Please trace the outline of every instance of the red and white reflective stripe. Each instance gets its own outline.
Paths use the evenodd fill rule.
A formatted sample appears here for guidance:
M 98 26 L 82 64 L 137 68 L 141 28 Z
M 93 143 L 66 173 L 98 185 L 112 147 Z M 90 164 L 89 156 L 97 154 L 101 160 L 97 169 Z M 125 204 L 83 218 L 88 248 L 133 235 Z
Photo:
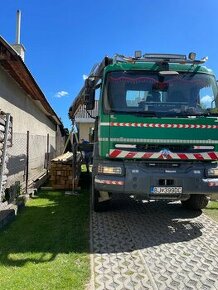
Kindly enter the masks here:
M 176 153 L 168 152 L 170 153 L 160 152 L 138 152 L 130 151 L 115 149 L 111 149 L 109 153 L 109 157 L 113 158 L 117 158 L 138 159 L 167 159 L 188 160 L 218 160 L 218 152 L 197 153 Z
M 183 128 L 190 129 L 188 128 L 195 129 L 218 129 L 218 125 L 214 125 L 196 124 L 170 124 L 152 123 L 125 123 L 111 122 L 109 123 L 103 123 L 100 125 L 106 125 L 106 124 L 112 127 L 137 127 L 156 128 L 174 128 L 185 129 Z
M 124 181 L 106 180 L 95 178 L 95 182 L 100 184 L 115 185 L 124 185 Z

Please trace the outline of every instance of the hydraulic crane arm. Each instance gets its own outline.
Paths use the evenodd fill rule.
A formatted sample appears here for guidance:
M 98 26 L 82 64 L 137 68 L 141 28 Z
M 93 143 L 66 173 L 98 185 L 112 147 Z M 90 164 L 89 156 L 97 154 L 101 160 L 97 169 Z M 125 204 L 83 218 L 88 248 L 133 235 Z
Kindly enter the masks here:
M 112 63 L 112 59 L 107 57 L 105 57 L 102 61 L 102 62 L 94 66 L 91 71 L 82 88 L 77 96 L 74 100 L 70 108 L 69 109 L 69 117 L 72 121 L 74 119 L 75 115 L 78 110 L 80 106 L 85 105 L 83 104 L 87 105 L 88 101 L 86 97 L 89 92 L 90 89 L 94 89 L 97 84 L 102 77 L 103 75 L 104 68 L 108 65 Z

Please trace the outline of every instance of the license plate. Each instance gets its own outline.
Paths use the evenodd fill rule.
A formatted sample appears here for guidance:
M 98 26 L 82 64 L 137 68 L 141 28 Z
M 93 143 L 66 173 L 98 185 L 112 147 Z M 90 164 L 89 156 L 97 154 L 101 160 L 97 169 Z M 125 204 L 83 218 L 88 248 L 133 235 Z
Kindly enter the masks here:
M 151 187 L 151 193 L 156 194 L 182 194 L 182 187 Z

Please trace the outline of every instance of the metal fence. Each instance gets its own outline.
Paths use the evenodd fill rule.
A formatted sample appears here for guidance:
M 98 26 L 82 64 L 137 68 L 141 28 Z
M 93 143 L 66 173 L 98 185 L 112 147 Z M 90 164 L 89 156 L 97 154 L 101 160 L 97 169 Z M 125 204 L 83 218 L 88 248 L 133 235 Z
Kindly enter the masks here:
M 21 187 L 28 189 L 27 188 L 32 182 L 49 169 L 50 160 L 56 156 L 56 139 L 54 136 L 44 135 L 33 135 L 28 130 L 25 134 L 21 133 L 13 133 L 12 147 L 8 151 L 9 158 L 8 165 L 9 174 L 8 175 L 7 187 L 9 187 L 19 180 Z

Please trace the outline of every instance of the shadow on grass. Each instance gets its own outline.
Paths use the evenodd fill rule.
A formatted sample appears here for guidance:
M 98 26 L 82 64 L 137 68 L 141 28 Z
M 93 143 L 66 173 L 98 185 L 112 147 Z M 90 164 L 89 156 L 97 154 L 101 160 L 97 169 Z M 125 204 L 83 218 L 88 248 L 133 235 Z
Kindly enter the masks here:
M 28 202 L 26 208 L 19 214 L 14 222 L 0 231 L 0 264 L 12 266 L 20 267 L 30 262 L 35 264 L 42 263 L 46 263 L 52 261 L 61 253 L 67 254 L 70 253 L 89 253 L 88 239 L 89 233 L 89 193 L 86 191 L 77 196 L 71 196 L 64 195 L 64 192 L 41 192 L 38 197 L 35 197 Z

